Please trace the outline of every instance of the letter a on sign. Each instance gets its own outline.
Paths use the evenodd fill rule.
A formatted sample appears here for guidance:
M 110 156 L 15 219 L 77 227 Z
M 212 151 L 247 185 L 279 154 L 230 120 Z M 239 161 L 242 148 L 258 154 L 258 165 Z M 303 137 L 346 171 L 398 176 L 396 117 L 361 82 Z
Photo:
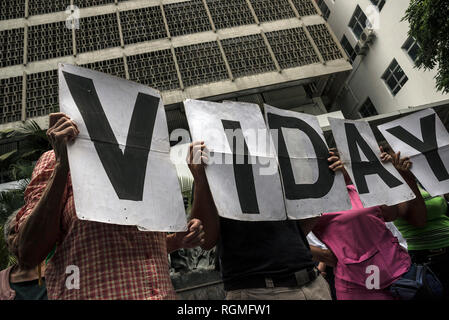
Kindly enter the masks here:
M 395 152 L 400 151 L 402 157 L 409 157 L 413 164 L 411 168 L 412 173 L 416 176 L 426 190 L 433 196 L 444 194 L 449 192 L 449 134 L 438 116 L 433 109 L 427 109 L 408 116 L 377 126 Z
M 382 163 L 380 160 L 380 150 L 373 133 L 368 123 L 364 121 L 357 121 L 329 118 L 334 138 L 342 160 L 360 196 L 361 201 L 364 207 L 370 207 L 378 205 L 394 205 L 409 200 L 414 199 L 415 195 L 398 172 L 391 163 Z
M 186 223 L 183 203 L 175 168 L 169 158 L 168 130 L 162 102 L 159 94 L 156 90 L 125 80 L 83 68 L 62 64 L 59 69 L 60 110 L 68 115 L 79 126 L 80 134 L 73 144 L 68 146 L 68 152 L 77 216 L 81 219 L 123 225 L 137 225 L 141 230 L 162 231 L 181 231 L 186 229 Z

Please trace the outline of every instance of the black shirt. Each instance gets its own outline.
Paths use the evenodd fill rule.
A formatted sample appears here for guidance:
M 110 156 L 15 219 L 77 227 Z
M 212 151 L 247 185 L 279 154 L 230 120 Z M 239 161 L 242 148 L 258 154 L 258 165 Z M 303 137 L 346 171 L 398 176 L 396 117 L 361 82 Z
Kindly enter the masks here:
M 33 280 L 21 282 L 14 283 L 10 282 L 10 288 L 15 291 L 16 295 L 14 300 L 47 300 L 47 293 L 45 284 L 44 279 L 42 279 L 43 283 L 40 287 L 37 280 Z
M 278 221 L 249 222 L 220 218 L 220 236 L 217 247 L 220 260 L 220 264 L 225 290 L 233 290 L 237 287 L 241 288 L 245 280 L 253 277 L 280 276 L 294 273 L 300 270 L 314 266 L 308 243 L 300 227 L 299 222 L 290 220 Z

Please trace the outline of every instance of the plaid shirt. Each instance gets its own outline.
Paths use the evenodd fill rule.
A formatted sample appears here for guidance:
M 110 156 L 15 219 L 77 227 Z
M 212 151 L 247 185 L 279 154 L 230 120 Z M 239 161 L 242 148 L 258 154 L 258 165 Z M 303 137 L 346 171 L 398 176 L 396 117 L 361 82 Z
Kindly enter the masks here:
M 59 233 L 59 238 L 56 252 L 47 265 L 45 276 L 49 299 L 177 299 L 169 275 L 169 268 L 166 244 L 166 234 L 161 232 L 139 232 L 135 226 L 124 226 L 79 220 L 76 216 L 71 180 L 69 175 L 63 198 L 64 205 Z M 52 174 L 55 164 L 55 155 L 53 151 L 49 151 L 41 156 L 33 172 L 31 181 L 25 192 L 25 204 L 17 215 L 19 229 L 22 226 L 40 199 Z M 79 270 L 79 289 L 68 289 L 66 285 L 66 279 L 70 284 L 74 274 L 73 269 L 66 269 L 72 265 L 77 266 Z

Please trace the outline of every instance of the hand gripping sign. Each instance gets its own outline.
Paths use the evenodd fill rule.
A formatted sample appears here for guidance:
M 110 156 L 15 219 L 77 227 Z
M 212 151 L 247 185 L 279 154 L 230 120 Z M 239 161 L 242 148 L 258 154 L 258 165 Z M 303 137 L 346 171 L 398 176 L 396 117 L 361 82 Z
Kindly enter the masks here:
M 335 175 L 328 167 L 329 152 L 321 130 L 315 117 L 298 113 L 288 112 L 269 106 L 265 106 L 267 121 L 271 130 L 269 134 L 258 105 L 253 104 L 232 102 L 216 103 L 203 101 L 187 100 L 185 103 L 186 113 L 193 140 L 203 140 L 211 152 L 209 164 L 206 169 L 206 173 L 219 215 L 228 218 L 250 221 L 302 219 L 318 216 L 321 212 L 351 209 L 350 203 L 341 173 Z M 279 162 L 282 174 L 279 174 Z M 277 154 L 275 146 L 279 146 Z
M 377 126 L 394 151 L 401 151 L 401 157 L 409 157 L 413 163 L 411 170 L 427 191 L 433 196 L 441 195 L 449 192 L 449 134 L 438 116 L 433 109 L 427 109 L 408 116 Z
M 155 90 L 139 84 L 98 72 L 62 63 L 58 70 L 59 81 L 60 110 L 68 115 L 77 123 L 80 133 L 74 143 L 68 146 L 68 154 L 76 211 L 79 219 L 123 225 L 134 225 L 143 230 L 154 231 L 186 231 L 186 220 L 182 197 L 175 169 L 169 158 L 169 146 L 167 122 L 160 94 Z

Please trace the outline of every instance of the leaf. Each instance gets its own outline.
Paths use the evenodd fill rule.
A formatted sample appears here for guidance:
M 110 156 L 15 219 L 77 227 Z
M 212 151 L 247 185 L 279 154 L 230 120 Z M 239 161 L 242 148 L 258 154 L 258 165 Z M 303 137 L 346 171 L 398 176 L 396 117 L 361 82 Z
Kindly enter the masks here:
M 17 149 L 11 151 L 1 155 L 0 158 L 0 162 L 8 161 L 11 156 L 15 155 L 18 151 Z

